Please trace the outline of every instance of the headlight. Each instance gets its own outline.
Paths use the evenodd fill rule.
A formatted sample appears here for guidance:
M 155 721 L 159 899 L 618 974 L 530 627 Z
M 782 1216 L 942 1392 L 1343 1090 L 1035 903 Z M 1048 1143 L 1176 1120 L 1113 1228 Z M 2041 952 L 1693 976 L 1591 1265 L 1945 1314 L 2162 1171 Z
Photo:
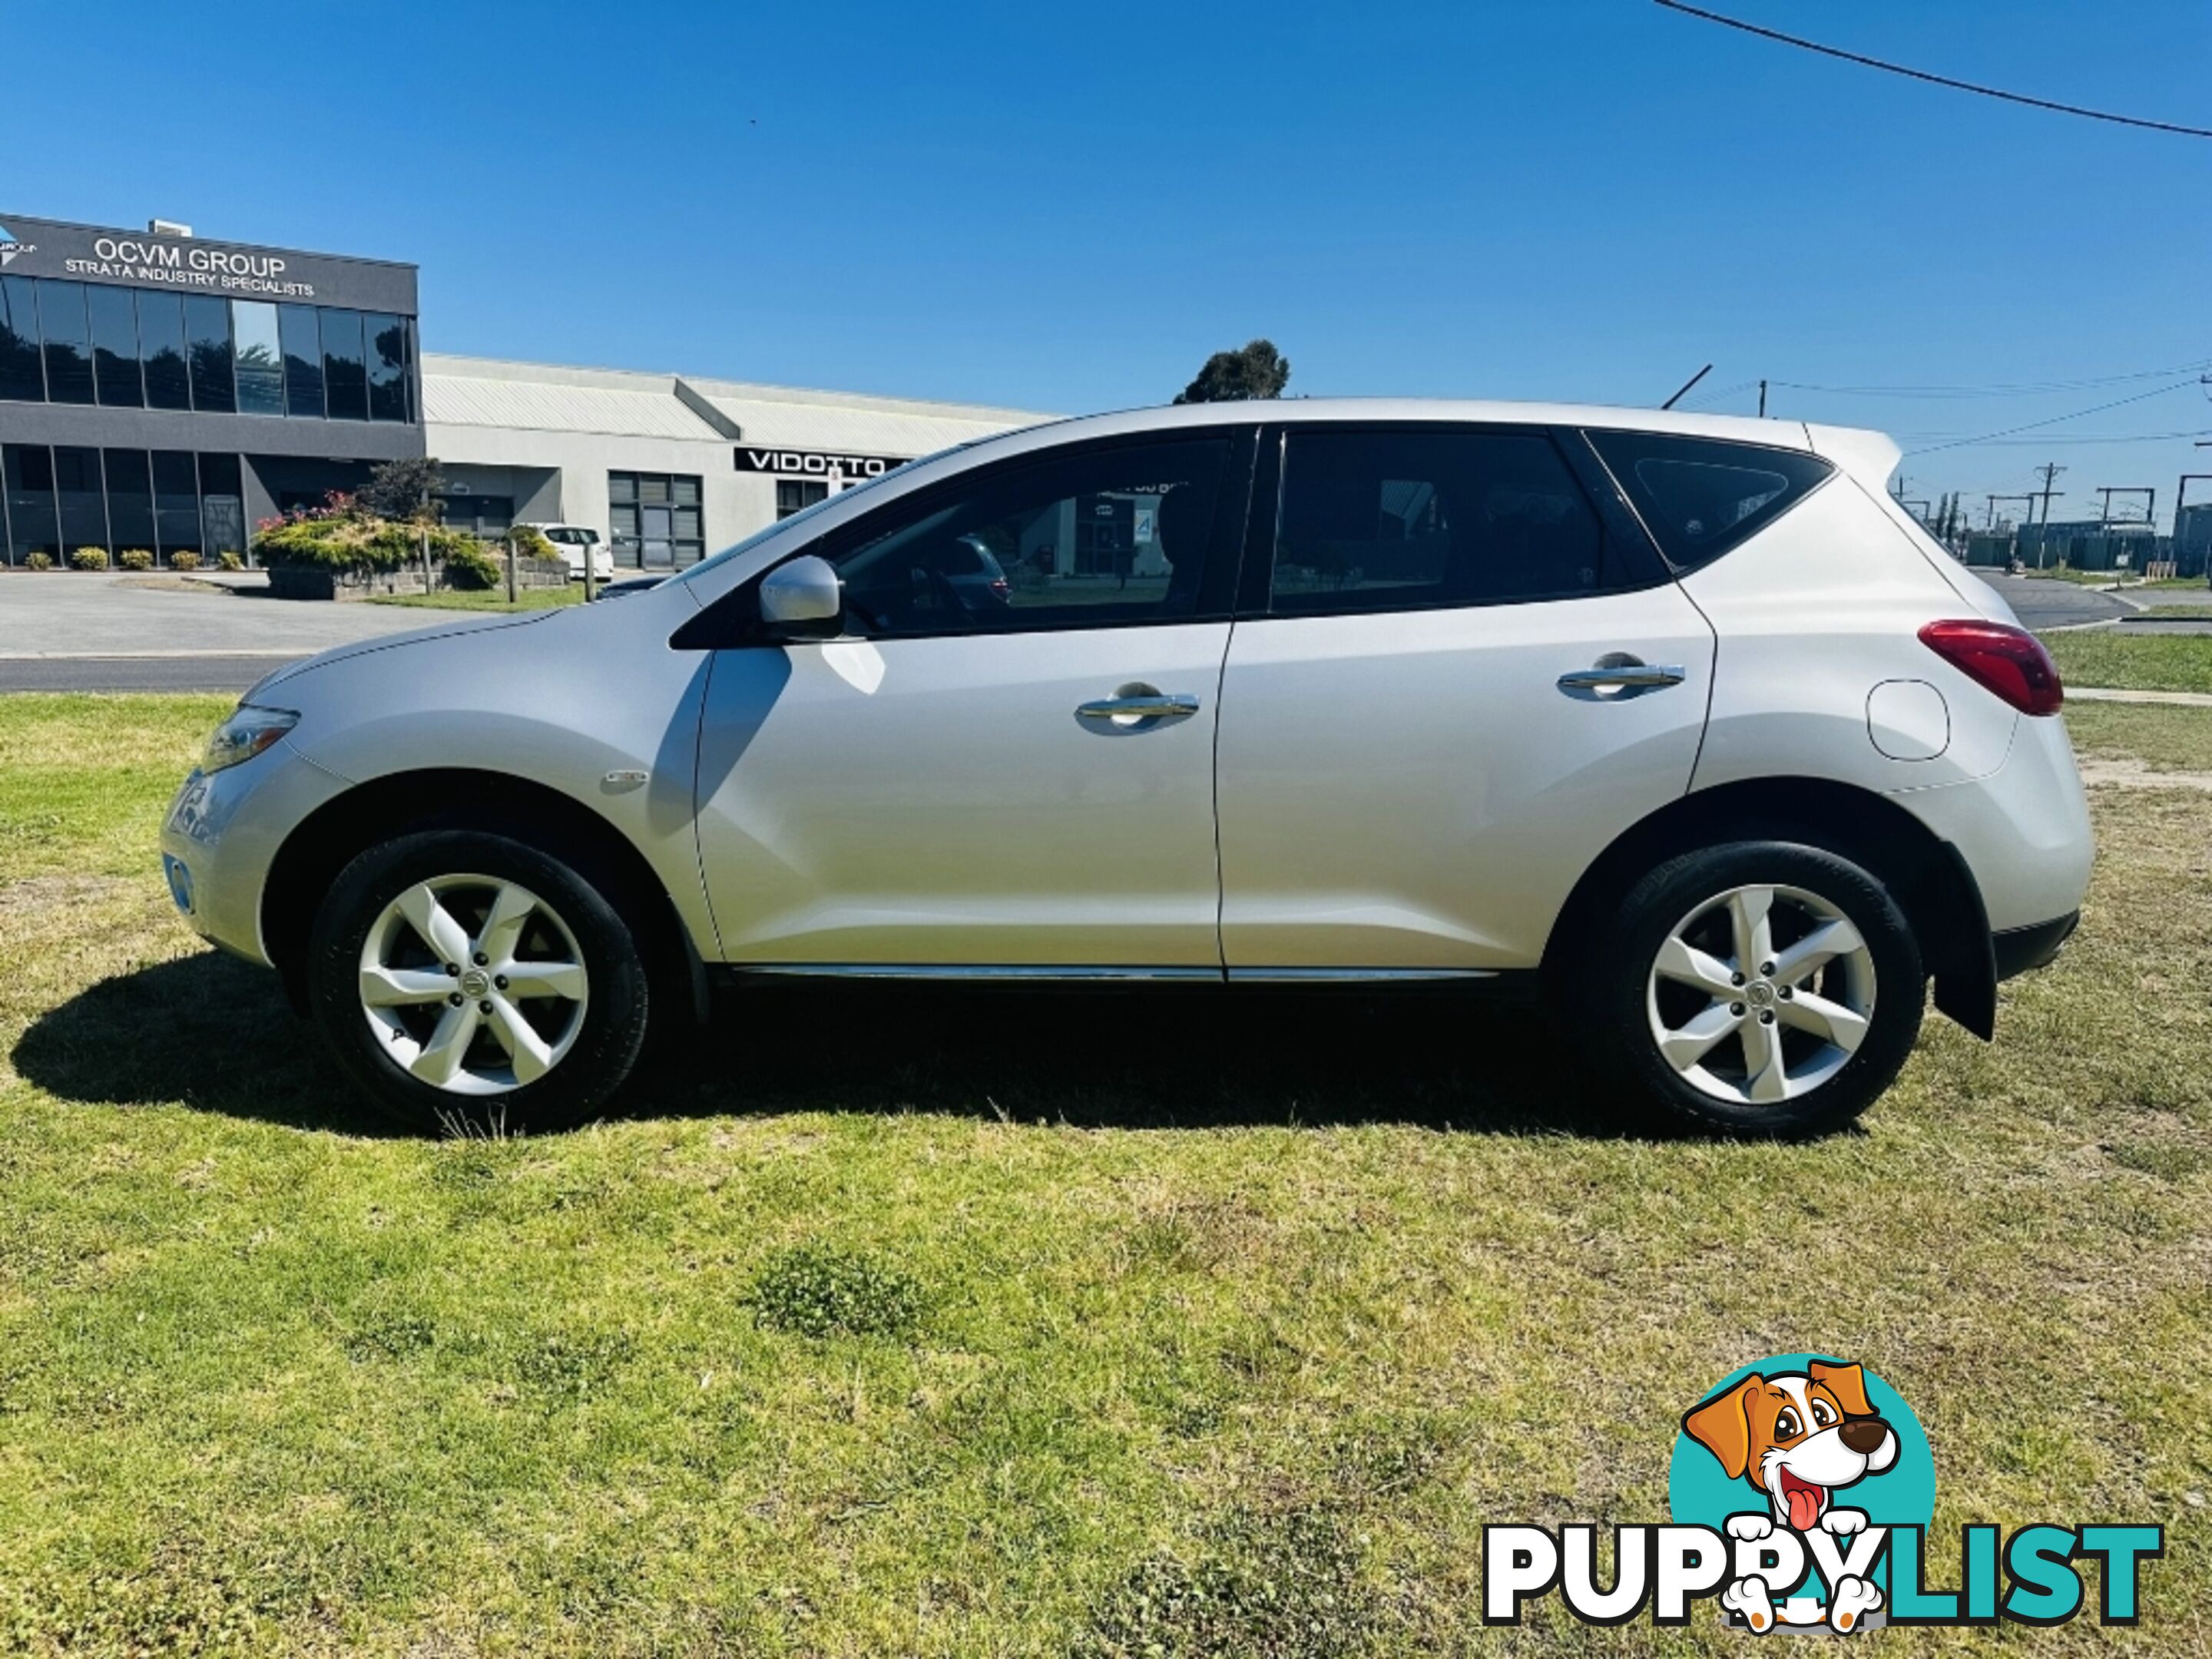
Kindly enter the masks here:
M 209 739 L 202 763 L 202 771 L 210 774 L 248 760 L 269 747 L 297 725 L 300 716 L 296 712 L 242 705 L 215 731 Z

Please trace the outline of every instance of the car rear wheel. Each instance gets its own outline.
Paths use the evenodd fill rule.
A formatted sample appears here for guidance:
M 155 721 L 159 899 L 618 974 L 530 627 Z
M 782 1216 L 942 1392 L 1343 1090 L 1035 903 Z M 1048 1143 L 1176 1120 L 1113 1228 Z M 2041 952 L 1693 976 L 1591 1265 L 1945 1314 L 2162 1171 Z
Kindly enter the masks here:
M 404 836 L 362 854 L 341 873 L 316 917 L 309 954 L 309 1006 L 335 1058 L 380 1109 L 412 1127 L 464 1133 L 563 1127 L 584 1120 L 620 1085 L 635 1063 L 644 1036 L 647 1006 L 647 975 L 629 926 L 587 880 L 563 860 L 503 836 L 475 831 L 435 831 Z
M 1616 913 L 1613 948 L 1600 951 L 1592 1006 L 1598 1064 L 1613 1079 L 1634 1085 L 1678 1119 L 1737 1133 L 1790 1138 L 1826 1133 L 1850 1122 L 1894 1080 L 1918 1035 L 1926 980 L 1909 921 L 1881 881 L 1856 863 L 1823 848 L 1778 840 L 1724 844 L 1680 855 L 1655 868 L 1629 890 Z M 1554 976 L 1554 994 L 1578 1000 L 1564 976 Z

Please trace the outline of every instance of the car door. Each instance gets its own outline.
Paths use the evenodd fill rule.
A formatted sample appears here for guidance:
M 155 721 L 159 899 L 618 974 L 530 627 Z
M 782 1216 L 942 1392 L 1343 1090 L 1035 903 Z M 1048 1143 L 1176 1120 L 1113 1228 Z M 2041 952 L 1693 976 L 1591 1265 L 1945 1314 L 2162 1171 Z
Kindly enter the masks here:
M 1218 779 L 1224 959 L 1231 977 L 1488 971 L 1534 966 L 1573 883 L 1614 836 L 1687 788 L 1704 726 L 1714 659 L 1714 633 L 1670 576 L 1581 435 L 1531 428 L 1293 424 L 1266 435 L 1245 595 L 1224 676 Z
M 733 963 L 825 969 L 1220 972 L 1212 764 L 1217 702 L 1249 483 L 1251 435 L 1209 428 L 1193 434 L 1075 446 L 982 470 L 890 504 L 808 549 L 837 567 L 845 595 L 843 631 L 835 639 L 766 643 L 716 653 L 706 697 L 696 798 L 702 869 L 725 957 Z

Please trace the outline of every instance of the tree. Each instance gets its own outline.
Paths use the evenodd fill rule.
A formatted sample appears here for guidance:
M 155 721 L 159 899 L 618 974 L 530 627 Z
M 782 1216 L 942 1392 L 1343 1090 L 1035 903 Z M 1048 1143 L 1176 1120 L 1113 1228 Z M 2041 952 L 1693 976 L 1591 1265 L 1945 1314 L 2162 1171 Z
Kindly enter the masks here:
M 1174 400 L 1176 404 L 1279 398 L 1291 375 L 1291 365 L 1272 342 L 1263 337 L 1253 340 L 1239 350 L 1217 352 L 1208 359 L 1198 374 Z
M 389 520 L 428 523 L 436 521 L 435 501 L 447 487 L 437 458 L 428 457 L 395 459 L 374 467 L 368 481 L 357 494 L 357 501 L 367 511 Z

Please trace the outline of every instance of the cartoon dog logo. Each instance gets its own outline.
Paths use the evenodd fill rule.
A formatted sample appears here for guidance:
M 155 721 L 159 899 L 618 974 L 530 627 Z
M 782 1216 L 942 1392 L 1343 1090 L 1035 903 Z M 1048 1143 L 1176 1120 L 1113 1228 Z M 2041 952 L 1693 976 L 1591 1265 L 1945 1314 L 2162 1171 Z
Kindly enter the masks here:
M 1890 1468 L 1899 1453 L 1898 1435 L 1869 1403 L 1862 1366 L 1812 1359 L 1803 1372 L 1753 1373 L 1686 1413 L 1683 1431 L 1718 1460 L 1731 1480 L 1743 1480 L 1765 1498 L 1765 1510 L 1729 1514 L 1725 1528 L 1731 1538 L 1757 1541 L 1782 1526 L 1801 1534 L 1819 1530 L 1845 1538 L 1868 1525 L 1866 1511 L 1835 1504 L 1835 1492 Z M 1883 1604 L 1881 1589 L 1863 1578 L 1848 1577 L 1836 1586 L 1820 1618 L 1838 1632 L 1849 1632 Z M 1722 1592 L 1722 1602 L 1761 1633 L 1774 1626 L 1777 1615 L 1765 1580 L 1753 1577 L 1736 1580 Z M 1796 1622 L 1786 1607 L 1783 1621 Z

